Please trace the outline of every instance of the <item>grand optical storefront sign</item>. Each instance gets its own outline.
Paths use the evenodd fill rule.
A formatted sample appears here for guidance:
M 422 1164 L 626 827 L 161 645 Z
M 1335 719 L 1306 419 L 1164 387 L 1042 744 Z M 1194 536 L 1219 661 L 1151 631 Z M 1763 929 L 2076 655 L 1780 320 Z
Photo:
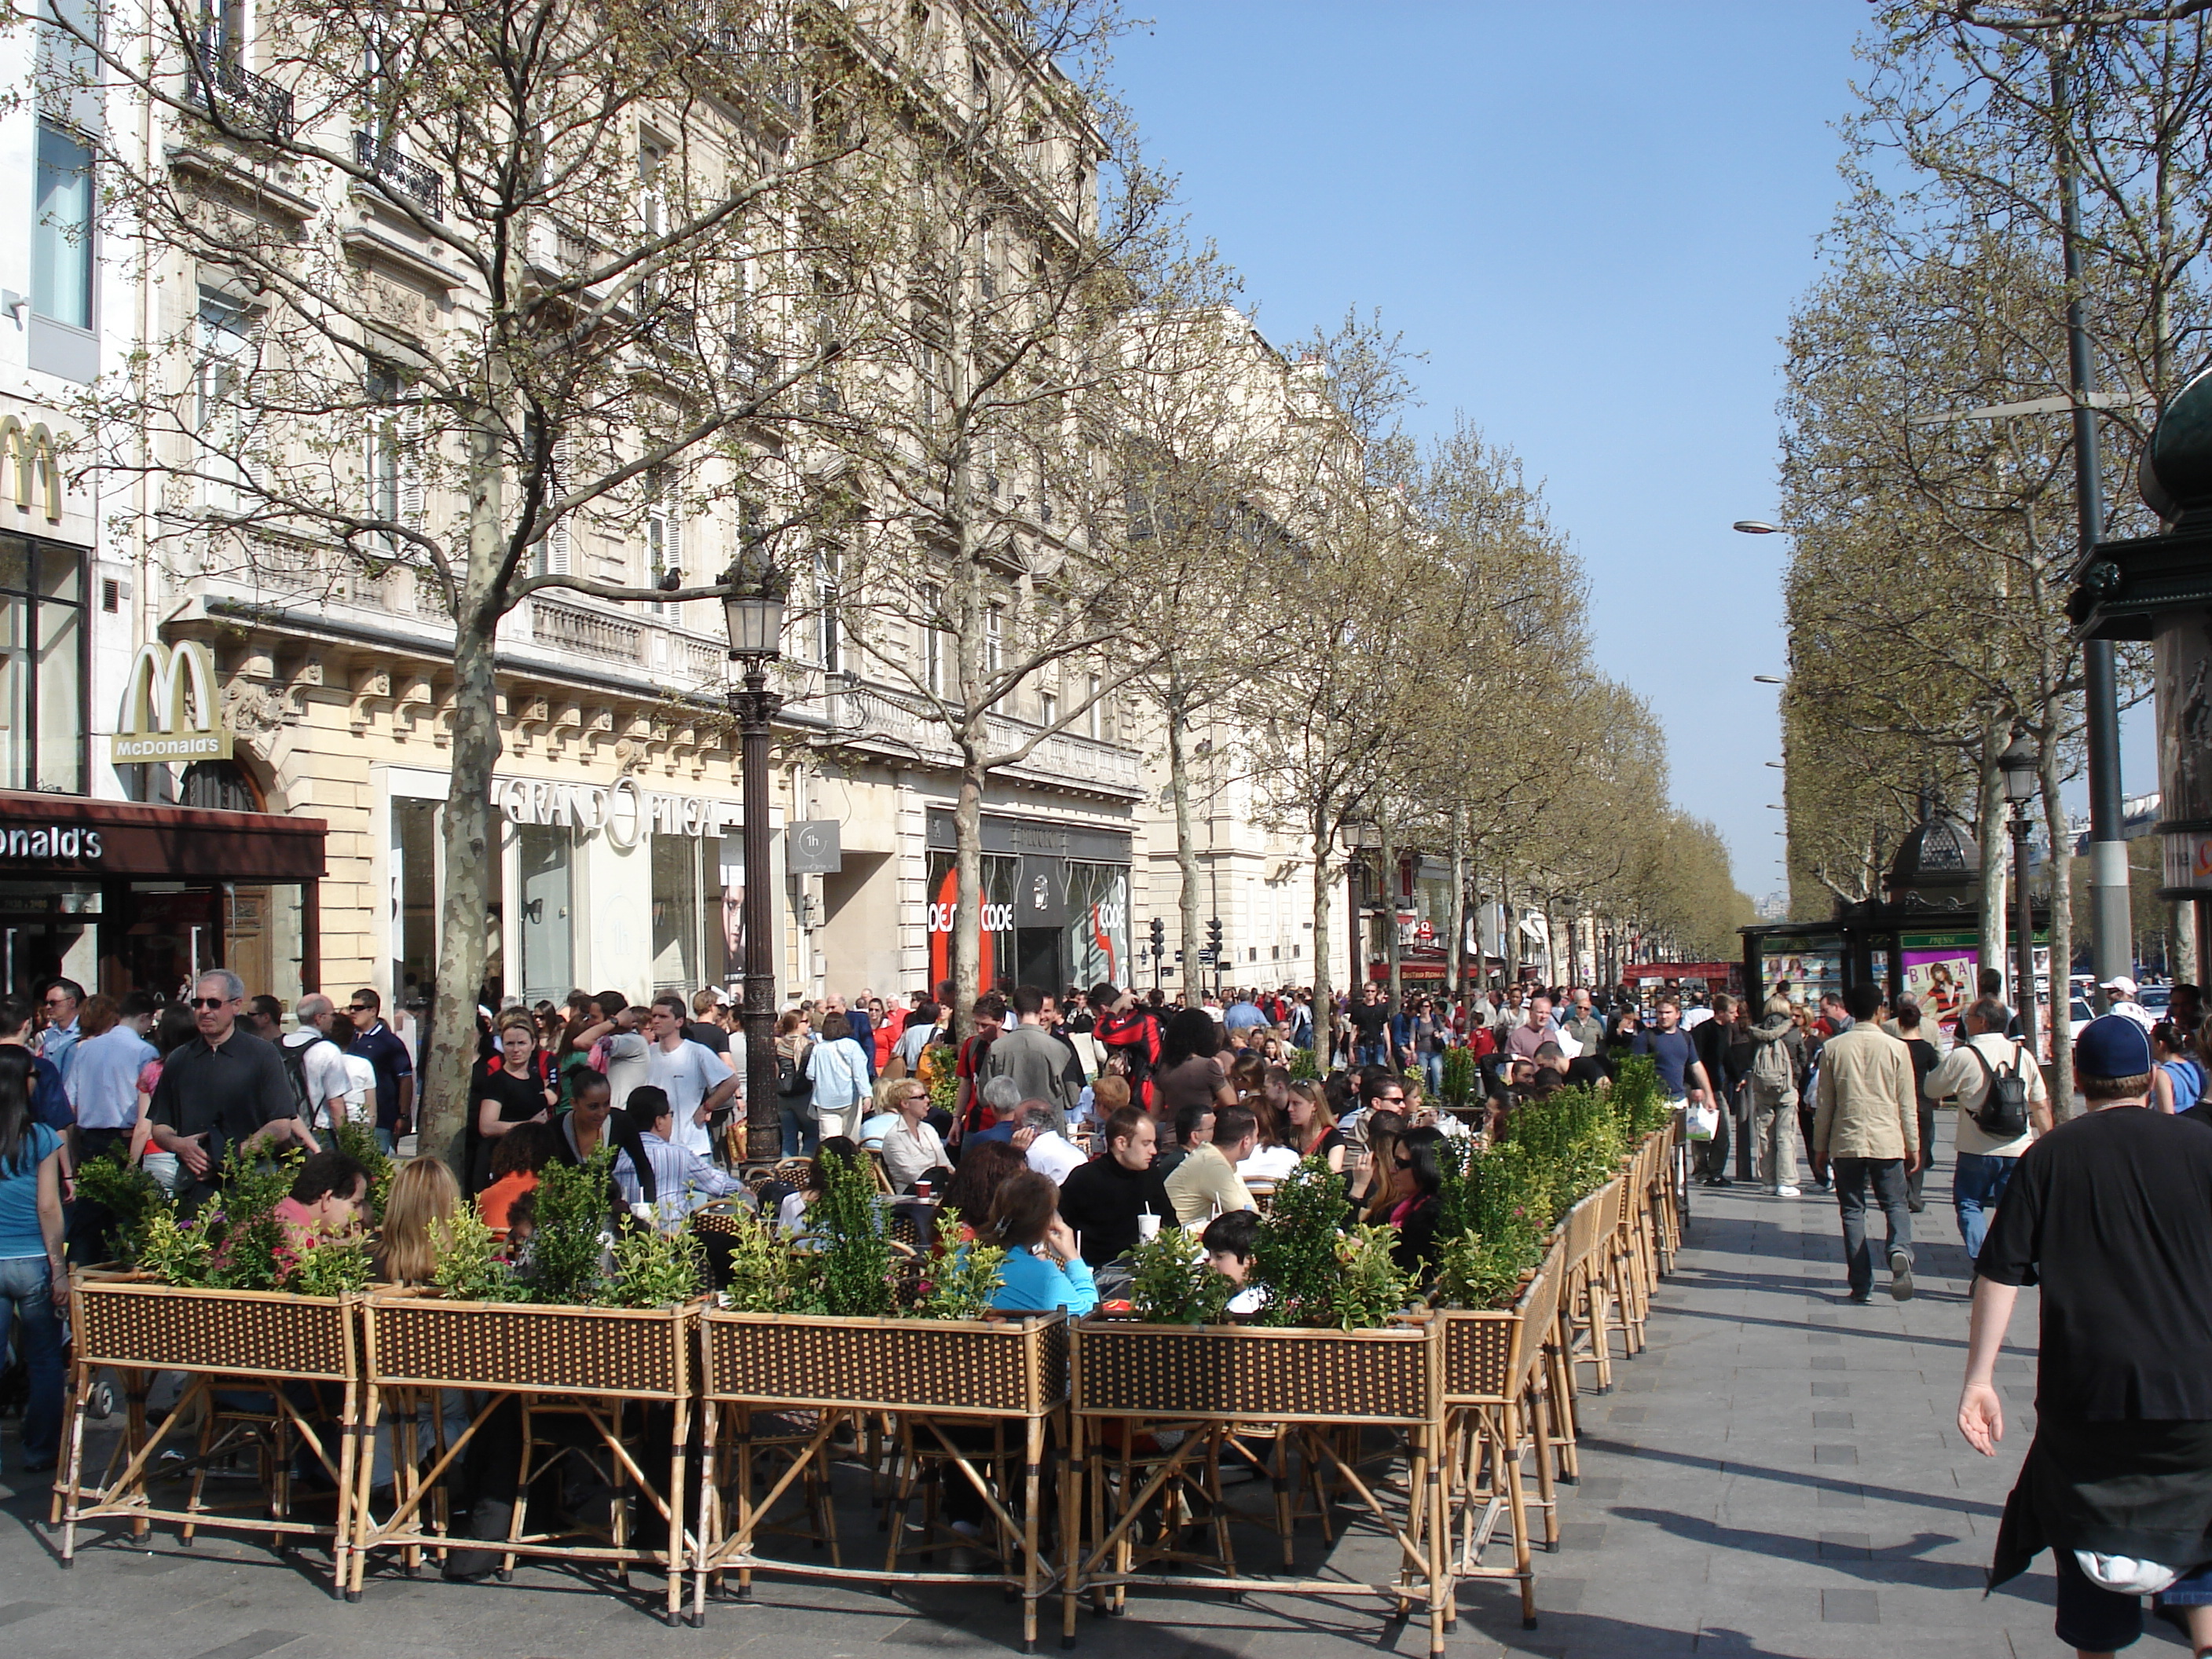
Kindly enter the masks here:
M 650 791 L 627 776 L 611 785 L 524 779 L 495 780 L 490 799 L 509 822 L 520 825 L 572 828 L 586 835 L 603 834 L 616 850 L 630 851 L 648 835 L 720 837 L 728 827 L 742 823 L 741 803 Z

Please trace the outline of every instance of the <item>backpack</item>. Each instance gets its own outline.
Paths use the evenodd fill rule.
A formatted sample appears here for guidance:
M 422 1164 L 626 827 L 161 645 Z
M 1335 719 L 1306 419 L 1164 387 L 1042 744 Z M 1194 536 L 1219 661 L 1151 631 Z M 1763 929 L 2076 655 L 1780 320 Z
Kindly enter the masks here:
M 279 1044 L 279 1052 L 293 1097 L 295 1115 L 313 1127 L 319 1103 L 313 1100 L 305 1070 L 306 1056 L 319 1043 L 329 1042 L 331 1039 L 319 1037 L 313 1042 L 296 1045 Z
M 778 1052 L 776 1093 L 780 1100 L 803 1119 L 812 1120 L 817 1115 L 813 1100 L 814 1086 L 811 1073 L 811 1048 L 810 1045 L 804 1059 L 796 1062 L 782 1053 Z
M 1973 1114 L 1976 1125 L 1985 1133 L 2002 1139 L 2012 1139 L 2027 1132 L 2028 1126 L 2028 1089 L 2021 1073 L 2025 1058 L 2016 1045 L 2014 1063 L 2008 1072 L 1993 1069 L 1983 1050 L 1969 1038 L 1968 1044 L 1984 1070 L 1988 1084 L 1983 1102 Z
M 1775 1040 L 1758 1042 L 1750 1075 L 1753 1082 L 1779 1089 L 1790 1089 L 1795 1085 L 1795 1068 L 1785 1038 L 1778 1036 Z

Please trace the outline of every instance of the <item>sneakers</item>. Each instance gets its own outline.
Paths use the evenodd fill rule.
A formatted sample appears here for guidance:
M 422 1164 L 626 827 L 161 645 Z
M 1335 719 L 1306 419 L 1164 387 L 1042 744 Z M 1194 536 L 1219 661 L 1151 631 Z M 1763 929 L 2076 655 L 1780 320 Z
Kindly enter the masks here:
M 1893 1275 L 1891 1292 L 1893 1298 L 1900 1302 L 1911 1299 L 1915 1291 L 1911 1258 L 1907 1251 L 1898 1249 L 1891 1252 L 1890 1265 Z
M 1848 1304 L 1857 1305 L 1865 1305 L 1870 1303 L 1870 1291 L 1853 1291 L 1847 1295 L 1846 1300 Z
M 1773 1196 L 1795 1199 L 1802 1195 L 1801 1188 L 1794 1185 L 1778 1185 L 1770 1189 Z

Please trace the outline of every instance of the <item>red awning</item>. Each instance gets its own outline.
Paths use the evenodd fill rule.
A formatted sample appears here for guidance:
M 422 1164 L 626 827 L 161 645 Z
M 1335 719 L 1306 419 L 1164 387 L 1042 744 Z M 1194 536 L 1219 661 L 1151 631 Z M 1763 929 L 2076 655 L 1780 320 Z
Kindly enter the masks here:
M 0 790 L 0 878 L 54 875 L 287 883 L 319 879 L 325 873 L 325 821 L 315 818 L 100 800 L 82 797 Z

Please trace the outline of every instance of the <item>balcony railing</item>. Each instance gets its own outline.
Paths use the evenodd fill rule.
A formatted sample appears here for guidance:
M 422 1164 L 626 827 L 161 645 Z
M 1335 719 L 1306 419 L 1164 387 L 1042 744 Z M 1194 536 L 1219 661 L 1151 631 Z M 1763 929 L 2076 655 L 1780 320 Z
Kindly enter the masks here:
M 442 178 L 438 173 L 366 131 L 356 131 L 353 136 L 356 164 L 372 169 L 380 184 L 389 192 L 409 198 L 430 219 L 437 220 L 442 217 Z
M 190 77 L 189 97 L 222 125 L 246 134 L 282 143 L 292 131 L 292 95 L 289 91 L 248 70 L 234 59 L 215 50 L 203 50 L 194 55 Z
M 532 637 L 537 643 L 582 654 L 642 666 L 646 634 L 641 625 L 570 605 L 535 599 L 531 601 Z

